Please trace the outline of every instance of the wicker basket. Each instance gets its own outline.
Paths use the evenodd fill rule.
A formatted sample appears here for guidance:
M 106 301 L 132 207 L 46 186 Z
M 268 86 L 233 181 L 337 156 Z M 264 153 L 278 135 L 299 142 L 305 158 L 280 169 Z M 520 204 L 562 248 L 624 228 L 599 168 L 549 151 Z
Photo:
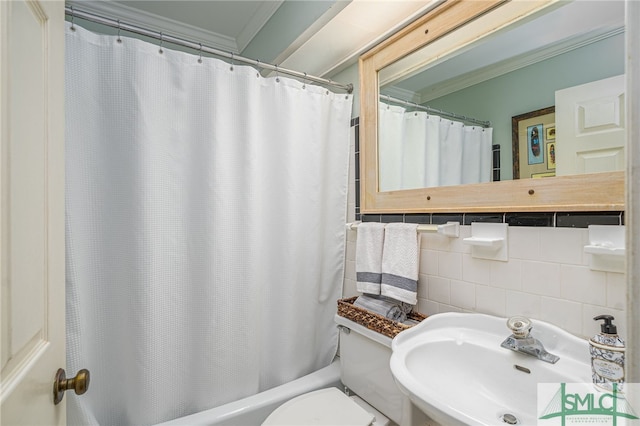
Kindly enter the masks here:
M 338 305 L 338 315 L 339 315 L 364 326 L 369 329 L 377 332 L 391 338 L 395 337 L 398 333 L 413 326 L 394 321 L 383 316 L 369 311 L 353 305 L 357 297 L 350 297 L 352 298 L 341 299 L 337 301 Z M 407 318 L 420 322 L 428 316 L 415 312 L 407 313 Z

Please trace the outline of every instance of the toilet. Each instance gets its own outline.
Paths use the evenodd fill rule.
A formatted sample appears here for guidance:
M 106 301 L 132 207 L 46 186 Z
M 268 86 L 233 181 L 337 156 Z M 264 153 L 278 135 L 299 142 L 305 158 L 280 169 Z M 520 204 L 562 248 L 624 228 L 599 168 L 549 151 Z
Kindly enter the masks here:
M 358 426 L 389 426 L 394 425 L 407 426 L 420 423 L 424 415 L 413 407 L 407 397 L 400 392 L 396 385 L 390 370 L 391 344 L 392 339 L 336 314 L 335 320 L 340 330 L 340 359 L 341 381 L 352 394 L 348 395 L 340 389 L 333 387 L 310 392 L 291 399 L 273 411 L 261 425 L 266 426 L 305 425 Z

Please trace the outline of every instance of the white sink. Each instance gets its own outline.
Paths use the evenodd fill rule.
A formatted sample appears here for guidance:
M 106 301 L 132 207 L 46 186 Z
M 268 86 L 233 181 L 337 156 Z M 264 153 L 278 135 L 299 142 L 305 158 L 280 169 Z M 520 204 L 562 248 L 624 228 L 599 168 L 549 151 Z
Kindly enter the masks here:
M 550 324 L 533 320 L 532 336 L 541 341 L 547 351 L 561 357 L 554 365 L 531 356 L 502 348 L 501 343 L 512 334 L 506 325 L 507 319 L 481 314 L 444 313 L 430 316 L 418 325 L 399 333 L 392 342 L 391 371 L 401 391 L 406 394 L 417 407 L 434 420 L 444 425 L 464 424 L 504 425 L 515 418 L 520 425 L 537 425 L 537 383 L 591 383 L 591 372 L 588 342 Z

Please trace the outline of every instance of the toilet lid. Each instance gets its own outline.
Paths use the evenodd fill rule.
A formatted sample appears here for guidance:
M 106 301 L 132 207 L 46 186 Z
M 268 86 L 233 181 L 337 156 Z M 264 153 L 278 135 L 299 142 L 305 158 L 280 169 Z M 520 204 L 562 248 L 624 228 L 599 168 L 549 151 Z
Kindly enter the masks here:
M 267 426 L 285 425 L 298 426 L 302 425 L 309 426 L 370 426 L 374 420 L 374 415 L 366 411 L 338 389 L 334 387 L 315 391 L 304 394 L 290 400 L 282 405 L 272 412 L 262 425 Z

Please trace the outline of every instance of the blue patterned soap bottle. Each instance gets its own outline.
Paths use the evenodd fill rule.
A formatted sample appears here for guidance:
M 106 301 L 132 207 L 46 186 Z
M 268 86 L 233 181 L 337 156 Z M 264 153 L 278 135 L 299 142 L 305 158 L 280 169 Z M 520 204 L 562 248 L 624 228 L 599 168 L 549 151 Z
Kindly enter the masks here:
M 594 320 L 605 320 L 601 325 L 601 333 L 597 334 L 589 340 L 591 358 L 593 383 L 602 390 L 613 391 L 613 383 L 617 383 L 617 391 L 622 393 L 625 376 L 624 366 L 625 360 L 625 342 L 618 336 L 616 327 L 612 322 L 615 318 L 610 315 L 598 315 Z

